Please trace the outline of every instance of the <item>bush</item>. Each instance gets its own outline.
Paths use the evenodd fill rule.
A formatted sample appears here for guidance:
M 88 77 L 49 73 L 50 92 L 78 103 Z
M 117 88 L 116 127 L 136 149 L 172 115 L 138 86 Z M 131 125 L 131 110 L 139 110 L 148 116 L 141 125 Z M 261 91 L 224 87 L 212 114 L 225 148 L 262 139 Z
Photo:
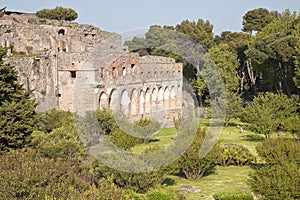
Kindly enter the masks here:
M 51 9 L 43 9 L 39 11 L 36 12 L 36 15 L 40 18 L 52 19 L 61 20 L 72 21 L 78 18 L 78 15 L 73 9 L 69 8 L 64 8 L 60 6 L 55 7 L 57 8 Z
M 255 158 L 250 152 L 247 148 L 240 145 L 232 144 L 230 144 L 223 147 L 221 155 L 219 159 L 218 164 L 222 166 L 231 166 L 229 165 L 242 166 L 248 165 L 252 162 L 255 161 Z
M 97 183 L 97 179 L 106 178 L 104 179 L 111 178 L 112 178 L 112 181 L 118 186 L 125 189 L 131 190 L 135 192 L 141 193 L 145 193 L 152 188 L 153 188 L 159 185 L 165 180 L 165 176 L 169 175 L 166 173 L 162 173 L 162 171 L 158 171 L 141 173 L 130 173 L 117 170 L 108 167 L 104 165 L 99 161 L 95 161 L 93 164 L 92 170 L 96 179 L 96 183 Z
M 33 139 L 31 145 L 34 148 L 38 150 L 45 156 L 49 158 L 60 159 L 64 160 L 71 164 L 76 164 L 83 160 L 87 153 L 85 148 L 79 138 L 74 128 L 66 126 L 64 127 L 57 128 L 51 131 L 53 132 L 46 134 L 39 131 L 39 134 L 33 135 Z
M 250 178 L 249 183 L 254 193 L 260 195 L 265 199 L 279 200 L 280 199 L 300 199 L 300 145 L 299 141 L 283 139 L 271 139 L 264 141 L 261 145 L 257 146 L 257 151 L 260 157 L 265 160 L 265 164 L 261 167 L 257 167 L 254 172 L 250 174 Z
M 109 140 L 117 146 L 125 150 L 128 150 L 134 146 L 138 144 L 142 143 L 142 139 L 140 138 L 138 138 L 124 132 L 120 129 L 117 129 L 112 132 L 110 138 L 109 136 Z
M 40 130 L 44 131 L 48 133 L 57 128 L 60 128 L 64 126 L 74 126 L 74 114 L 69 111 L 66 111 L 53 109 L 53 110 L 48 111 L 40 114 L 39 119 L 40 117 Z
M 214 148 L 208 155 L 203 158 L 199 158 L 199 153 L 200 149 L 205 137 L 206 131 L 199 128 L 197 133 L 191 145 L 183 155 L 178 159 L 177 164 L 180 170 L 185 176 L 188 179 L 198 179 L 205 175 L 205 174 L 210 173 L 214 170 L 215 164 L 220 154 L 219 153 L 219 149 L 218 145 L 214 147 Z
M 217 200 L 252 200 L 255 198 L 249 193 L 244 192 L 234 193 L 230 193 L 224 192 L 226 193 L 218 193 L 213 195 L 214 199 Z
M 89 180 L 85 179 L 83 175 L 78 172 L 79 170 L 61 160 L 56 160 L 45 157 L 37 151 L 32 149 L 28 149 L 26 150 L 22 150 L 12 151 L 1 156 L 0 169 L 0 179 L 1 183 L 0 190 L 0 199 L 73 199 L 77 200 L 84 199 L 120 199 L 125 193 L 124 191 L 116 186 L 109 180 L 99 179 L 100 187 L 96 188 Z
M 152 190 L 150 191 L 146 194 L 147 200 L 178 200 L 178 199 L 175 193 L 171 192 L 172 191 L 158 189 L 156 190 Z

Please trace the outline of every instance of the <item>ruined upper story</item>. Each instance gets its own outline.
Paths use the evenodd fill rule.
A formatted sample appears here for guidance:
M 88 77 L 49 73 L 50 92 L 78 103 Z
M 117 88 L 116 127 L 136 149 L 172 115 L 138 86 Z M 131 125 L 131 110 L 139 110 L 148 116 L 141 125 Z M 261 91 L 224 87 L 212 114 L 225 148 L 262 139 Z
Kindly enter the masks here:
M 91 25 L 79 24 L 75 22 L 56 20 L 40 19 L 34 14 L 29 14 L 10 12 L 6 12 L 7 14 L 0 18 L 0 42 L 4 47 L 8 47 L 11 51 L 11 53 L 15 52 L 27 54 L 45 54 L 50 52 L 48 51 L 72 53 L 86 53 L 93 50 L 94 45 L 110 37 L 120 37 L 116 34 L 107 32 Z M 112 44 L 117 48 L 121 44 Z

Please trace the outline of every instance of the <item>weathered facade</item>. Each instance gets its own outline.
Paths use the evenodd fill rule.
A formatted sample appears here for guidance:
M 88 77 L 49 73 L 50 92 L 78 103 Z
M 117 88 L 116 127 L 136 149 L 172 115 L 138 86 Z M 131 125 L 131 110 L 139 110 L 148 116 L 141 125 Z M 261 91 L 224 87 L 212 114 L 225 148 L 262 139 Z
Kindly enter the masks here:
M 122 110 L 125 114 L 134 118 L 162 116 L 169 121 L 178 116 L 181 111 L 182 95 L 182 64 L 176 62 L 170 58 L 151 56 L 140 57 L 135 53 L 130 53 L 121 43 L 121 35 L 106 32 L 90 25 L 84 25 L 73 22 L 40 19 L 32 14 L 23 14 L 11 12 L 0 18 L 0 42 L 2 46 L 8 48 L 8 62 L 16 67 L 20 75 L 19 80 L 27 89 L 33 90 L 36 98 L 39 102 L 38 110 L 42 111 L 55 108 L 64 110 L 68 110 L 82 114 L 87 111 L 103 108 Z

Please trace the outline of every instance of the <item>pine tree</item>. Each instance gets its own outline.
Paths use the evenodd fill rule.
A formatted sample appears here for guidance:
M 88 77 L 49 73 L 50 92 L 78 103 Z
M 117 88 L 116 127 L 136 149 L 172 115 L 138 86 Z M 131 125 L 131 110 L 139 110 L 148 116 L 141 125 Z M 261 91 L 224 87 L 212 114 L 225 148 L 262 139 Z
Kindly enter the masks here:
M 17 77 L 18 79 L 17 71 L 11 66 L 4 63 L 3 59 L 6 53 L 6 49 L 0 48 L 0 152 L 5 151 L 12 149 L 22 148 L 25 144 L 29 142 L 31 134 L 35 126 L 37 119 L 35 109 L 37 105 L 36 101 L 30 98 L 31 92 L 23 89 L 21 85 L 17 83 Z

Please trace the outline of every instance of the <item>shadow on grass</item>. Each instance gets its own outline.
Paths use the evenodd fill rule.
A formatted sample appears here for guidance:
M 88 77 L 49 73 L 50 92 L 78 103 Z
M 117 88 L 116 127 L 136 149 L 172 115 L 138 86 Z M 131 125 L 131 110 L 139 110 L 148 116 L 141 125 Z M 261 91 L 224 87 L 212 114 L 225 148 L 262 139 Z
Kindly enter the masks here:
M 162 184 L 164 185 L 171 186 L 175 185 L 176 183 L 176 181 L 174 179 L 170 178 L 166 178 L 163 182 Z
M 261 136 L 257 134 L 258 135 L 246 135 L 242 136 L 244 140 L 254 142 L 262 142 L 264 139 L 265 138 Z
M 214 167 L 212 166 L 208 168 L 205 170 L 205 172 L 202 177 L 197 178 L 200 179 L 203 177 L 205 177 L 215 173 L 216 169 L 214 165 Z M 183 171 L 181 170 L 178 171 L 180 172 L 173 173 L 173 175 L 183 178 L 187 179 L 187 178 Z
M 261 168 L 265 166 L 267 164 L 261 163 L 252 163 L 249 165 L 252 169 L 256 170 Z
M 156 138 L 152 138 L 150 139 L 149 139 L 148 143 L 151 143 L 160 141 L 160 140 Z

